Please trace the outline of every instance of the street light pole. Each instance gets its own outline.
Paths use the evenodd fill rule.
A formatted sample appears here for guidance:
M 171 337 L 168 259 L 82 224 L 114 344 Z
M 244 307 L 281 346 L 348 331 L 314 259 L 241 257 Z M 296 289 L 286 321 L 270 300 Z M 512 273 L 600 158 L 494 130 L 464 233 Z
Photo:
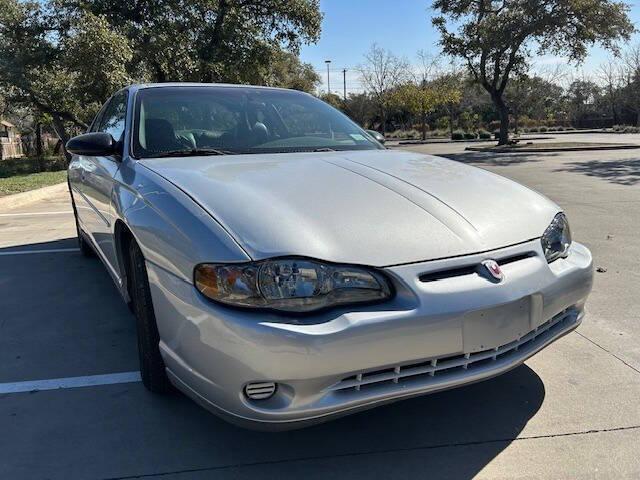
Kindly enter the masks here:
M 325 60 L 325 62 L 327 66 L 327 93 L 330 94 L 330 77 L 329 66 L 331 62 L 331 60 Z
M 346 95 L 347 97 L 346 90 L 346 74 L 347 70 L 345 69 L 344 68 L 342 72 L 343 74 L 343 98 L 346 102 Z

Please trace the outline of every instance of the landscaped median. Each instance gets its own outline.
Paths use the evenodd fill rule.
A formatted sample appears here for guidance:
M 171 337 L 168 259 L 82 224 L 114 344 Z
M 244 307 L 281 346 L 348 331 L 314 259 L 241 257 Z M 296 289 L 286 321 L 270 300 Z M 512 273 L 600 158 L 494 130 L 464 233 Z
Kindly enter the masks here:
M 43 159 L 19 158 L 0 161 L 0 197 L 28 191 L 59 183 L 66 182 L 66 170 L 64 158 L 58 157 L 47 157 Z
M 607 150 L 634 149 L 640 148 L 640 145 L 634 144 L 605 143 L 587 142 L 556 142 L 534 143 L 531 142 L 527 143 L 520 143 L 505 145 L 475 146 L 467 146 L 466 150 L 471 151 L 482 152 L 511 153 L 516 152 L 533 153 L 572 151 Z

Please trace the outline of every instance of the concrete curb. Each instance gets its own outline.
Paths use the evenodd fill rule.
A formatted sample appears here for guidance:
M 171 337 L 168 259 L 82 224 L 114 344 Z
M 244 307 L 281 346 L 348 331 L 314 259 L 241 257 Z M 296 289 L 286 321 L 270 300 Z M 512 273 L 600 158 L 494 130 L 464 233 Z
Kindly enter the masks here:
M 471 147 L 467 147 L 464 149 L 468 151 L 481 152 L 504 153 L 542 153 L 557 152 L 580 151 L 612 150 L 635 149 L 640 148 L 640 145 L 628 144 L 622 144 L 618 145 L 594 146 L 547 148 L 529 148 L 525 147 L 521 148 L 505 149 L 493 148 Z
M 0 197 L 0 211 L 15 208 L 54 196 L 54 195 L 62 193 L 68 189 L 66 181 L 61 183 L 24 192 Z
M 492 138 L 488 139 L 471 139 L 453 140 L 449 139 L 435 138 L 436 139 L 421 141 L 423 140 L 398 140 L 388 139 L 389 142 L 395 142 L 399 145 L 418 145 L 429 144 L 458 143 L 482 143 L 495 142 L 496 140 Z M 543 137 L 514 137 L 515 139 L 526 140 L 543 140 L 553 139 L 553 137 L 545 136 Z

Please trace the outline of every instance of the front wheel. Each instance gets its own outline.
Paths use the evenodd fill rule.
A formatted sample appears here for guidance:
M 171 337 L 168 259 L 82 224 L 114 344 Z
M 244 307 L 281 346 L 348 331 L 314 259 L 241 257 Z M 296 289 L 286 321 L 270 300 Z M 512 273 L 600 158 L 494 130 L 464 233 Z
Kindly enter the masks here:
M 136 318 L 140 369 L 143 383 L 148 390 L 155 393 L 166 393 L 172 389 L 159 348 L 160 339 L 152 303 L 145 262 L 142 252 L 136 242 L 132 240 L 129 246 L 129 250 L 132 305 Z

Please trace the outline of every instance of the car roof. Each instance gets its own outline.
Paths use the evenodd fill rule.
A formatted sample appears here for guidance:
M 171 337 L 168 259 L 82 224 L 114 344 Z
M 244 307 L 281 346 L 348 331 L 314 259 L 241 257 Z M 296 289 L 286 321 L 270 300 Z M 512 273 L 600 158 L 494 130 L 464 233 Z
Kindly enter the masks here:
M 286 91 L 290 91 L 302 93 L 307 93 L 300 91 L 277 87 L 252 85 L 240 84 L 216 83 L 179 82 L 168 82 L 164 83 L 147 83 L 133 84 L 125 88 L 131 91 L 154 88 L 181 87 L 216 87 L 241 88 L 251 88 Z

